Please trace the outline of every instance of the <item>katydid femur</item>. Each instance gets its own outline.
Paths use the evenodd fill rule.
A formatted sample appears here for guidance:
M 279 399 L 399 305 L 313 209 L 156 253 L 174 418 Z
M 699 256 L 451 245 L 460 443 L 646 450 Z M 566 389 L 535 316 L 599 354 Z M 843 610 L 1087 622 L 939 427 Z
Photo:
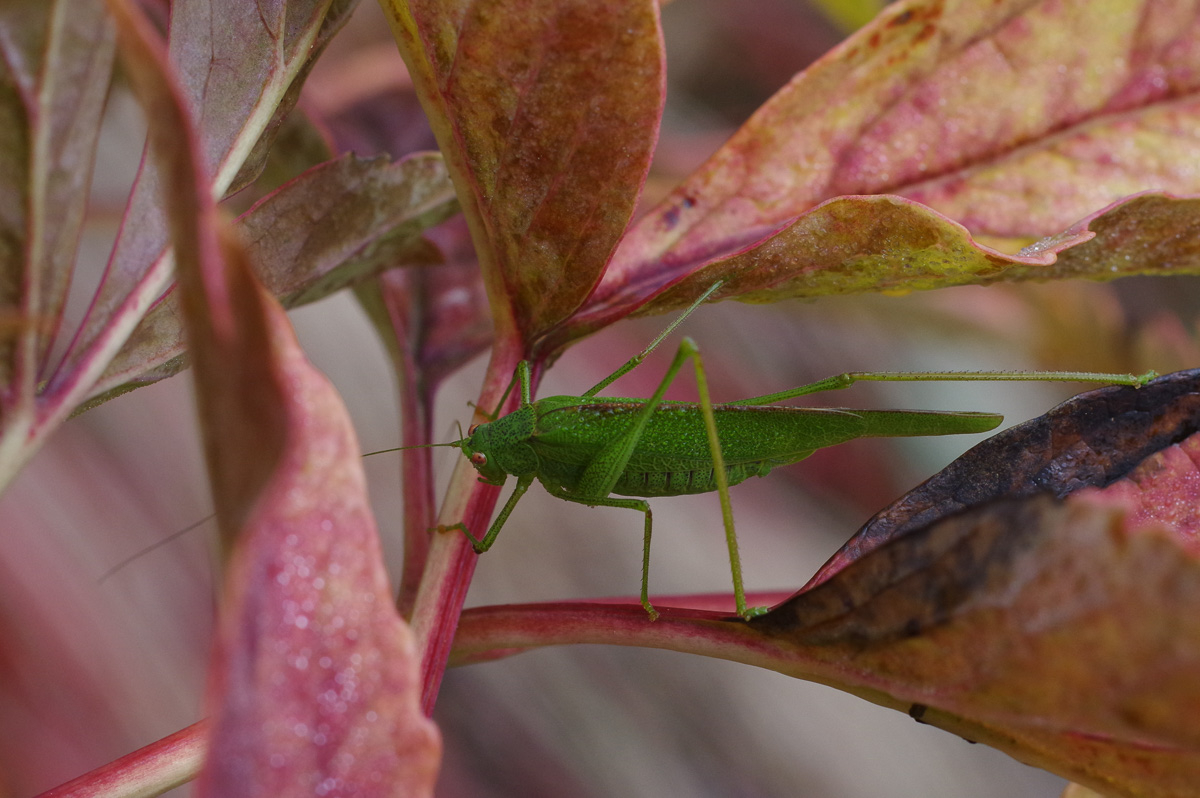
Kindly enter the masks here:
M 634 509 L 645 515 L 640 602 L 653 621 L 658 615 L 647 595 L 653 512 L 644 499 L 718 491 L 731 568 L 737 614 L 748 620 L 766 608 L 747 608 L 728 487 L 807 457 L 818 449 L 862 437 L 924 436 L 986 432 L 1001 423 L 1001 415 L 979 412 L 825 409 L 774 406 L 779 402 L 804 395 L 848 387 L 858 381 L 991 381 L 1022 380 L 1094 382 L 1141 386 L 1157 375 L 1152 372 L 1140 376 L 1082 372 L 864 372 L 846 373 L 785 391 L 715 406 L 710 400 L 703 364 L 696 344 L 685 336 L 655 393 L 649 399 L 596 397 L 610 383 L 637 367 L 688 315 L 721 286 L 719 281 L 705 292 L 642 351 L 581 396 L 555 396 L 532 401 L 529 363 L 521 360 L 512 379 L 520 389 L 520 407 L 508 414 L 471 427 L 466 438 L 445 444 L 462 449 L 486 484 L 503 485 L 509 475 L 517 477 L 516 488 L 482 538 L 475 537 L 462 522 L 442 529 L 462 529 L 478 554 L 488 550 L 535 478 L 552 496 L 579 504 Z M 699 402 L 663 401 L 665 393 L 687 360 L 694 363 Z

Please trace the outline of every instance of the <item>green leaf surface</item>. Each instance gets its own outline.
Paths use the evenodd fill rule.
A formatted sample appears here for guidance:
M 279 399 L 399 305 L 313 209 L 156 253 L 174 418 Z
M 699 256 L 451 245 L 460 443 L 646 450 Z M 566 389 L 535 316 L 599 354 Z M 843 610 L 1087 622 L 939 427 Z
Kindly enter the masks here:
M 318 300 L 377 271 L 402 262 L 413 247 L 420 245 L 421 232 L 457 211 L 457 201 L 440 156 L 422 153 L 394 163 L 384 158 L 364 160 L 349 154 L 311 169 L 262 200 L 241 217 L 238 225 L 262 282 L 288 308 Z M 94 397 L 124 393 L 128 383 L 143 385 L 170 375 L 184 367 L 184 344 L 177 300 L 171 292 L 150 311 L 94 388 Z
M 496 323 L 502 334 L 514 327 L 528 343 L 573 312 L 593 288 L 631 216 L 650 161 L 663 99 L 663 58 L 656 3 L 577 0 L 450 2 L 443 0 L 390 1 L 385 3 L 400 47 L 462 198 L 493 303 L 505 306 Z

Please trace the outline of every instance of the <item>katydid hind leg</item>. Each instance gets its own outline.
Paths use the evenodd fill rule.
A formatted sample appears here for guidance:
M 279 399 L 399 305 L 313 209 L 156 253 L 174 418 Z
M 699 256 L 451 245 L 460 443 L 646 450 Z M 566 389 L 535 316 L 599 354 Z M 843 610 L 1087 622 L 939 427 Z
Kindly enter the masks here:
M 700 409 L 704 422 L 723 521 L 735 595 L 736 614 L 746 619 L 762 614 L 766 611 L 765 607 L 747 608 L 739 550 L 729 493 L 728 478 L 707 383 L 706 375 L 699 349 L 690 338 L 685 338 L 679 349 L 688 349 L 686 356 L 692 359 L 695 371 Z
M 607 444 L 589 463 L 574 493 L 548 488 L 552 495 L 571 501 L 592 506 L 611 506 L 639 510 L 645 514 L 642 589 L 642 603 L 653 620 L 659 615 L 650 604 L 648 597 L 648 577 L 652 520 L 652 514 L 648 503 L 638 499 L 615 499 L 610 496 L 643 434 L 646 425 L 684 363 L 695 348 L 690 339 L 685 338 L 654 394 L 634 417 L 627 429 Z

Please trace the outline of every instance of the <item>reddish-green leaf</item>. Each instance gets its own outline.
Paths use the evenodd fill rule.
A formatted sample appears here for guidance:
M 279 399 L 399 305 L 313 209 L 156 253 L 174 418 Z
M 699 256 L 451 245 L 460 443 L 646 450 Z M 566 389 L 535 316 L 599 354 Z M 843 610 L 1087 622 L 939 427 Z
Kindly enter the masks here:
M 291 102 L 312 60 L 344 19 L 347 4 L 321 0 L 280 0 L 251 4 L 230 0 L 216 3 L 188 0 L 172 4 L 169 38 L 171 57 L 184 81 L 183 90 L 193 114 L 204 132 L 204 166 L 213 177 L 214 198 L 221 198 L 255 151 L 255 144 L 279 123 L 277 113 Z M 170 261 L 166 251 L 167 231 L 160 203 L 160 177 L 152 163 L 144 161 L 127 206 L 124 221 L 102 282 L 80 332 L 46 390 L 57 395 L 56 416 L 64 415 L 91 393 L 91 383 L 100 376 L 145 313 L 168 286 Z
M 288 308 L 318 300 L 376 271 L 405 261 L 424 229 L 439 222 L 458 209 L 457 202 L 440 157 L 426 153 L 392 163 L 384 159 L 362 160 L 349 155 L 313 168 L 258 203 L 238 221 L 260 280 Z M 171 292 L 150 311 L 94 388 L 94 395 L 101 400 L 178 372 L 186 364 L 183 358 L 184 344 L 177 300 Z
M 113 35 L 102 2 L 34 2 L 10 2 L 0 6 L 0 196 L 6 198 L 0 204 L 0 317 L 0 414 L 6 426 L 13 423 L 11 416 L 21 406 L 28 424 L 34 392 L 59 325 L 83 220 L 102 109 L 107 93 L 113 55 Z
M 663 97 L 663 62 L 656 3 L 649 1 L 562 0 L 454 2 L 439 0 L 390 0 L 386 4 L 401 49 L 462 196 L 493 301 L 506 304 L 497 322 L 502 334 L 515 327 L 527 343 L 572 313 L 592 290 L 630 218 L 650 161 Z
M 928 208 L 896 196 L 844 197 L 822 204 L 780 232 L 734 256 L 714 259 L 698 271 L 668 255 L 658 264 L 659 274 L 647 274 L 647 282 L 618 294 L 595 296 L 589 310 L 574 317 L 559 341 L 591 331 L 637 309 L 638 315 L 670 312 L 687 306 L 719 279 L 727 281 L 713 297 L 762 302 L 868 292 L 902 293 L 971 284 L 1078 278 L 1106 280 L 1135 275 L 1179 275 L 1200 273 L 1200 200 L 1149 194 L 1135 197 L 1088 217 L 1064 232 L 1030 246 L 1017 255 L 1007 255 L 976 242 L 965 228 Z M 668 288 L 662 281 L 670 277 L 678 280 Z M 650 295 L 654 299 L 639 306 Z

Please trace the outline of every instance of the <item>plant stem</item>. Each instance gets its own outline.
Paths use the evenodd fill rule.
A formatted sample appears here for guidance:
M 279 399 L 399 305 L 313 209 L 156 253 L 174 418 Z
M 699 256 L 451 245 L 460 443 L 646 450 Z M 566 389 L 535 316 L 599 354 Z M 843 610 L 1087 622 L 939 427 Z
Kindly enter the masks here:
M 427 715 L 431 714 L 449 657 L 455 631 L 478 556 L 466 536 L 459 531 L 434 532 L 423 577 L 417 592 L 411 622 L 420 657 L 421 678 L 423 687 L 422 705 Z M 479 483 L 474 467 L 462 457 L 454 470 L 438 519 L 439 528 L 449 527 L 461 521 L 474 530 L 486 529 L 500 492 L 498 487 Z M 505 346 L 498 340 L 494 349 L 482 392 L 476 404 L 476 408 L 494 408 L 509 382 L 522 353 L 517 346 Z M 515 402 L 517 396 L 510 396 L 509 402 Z

